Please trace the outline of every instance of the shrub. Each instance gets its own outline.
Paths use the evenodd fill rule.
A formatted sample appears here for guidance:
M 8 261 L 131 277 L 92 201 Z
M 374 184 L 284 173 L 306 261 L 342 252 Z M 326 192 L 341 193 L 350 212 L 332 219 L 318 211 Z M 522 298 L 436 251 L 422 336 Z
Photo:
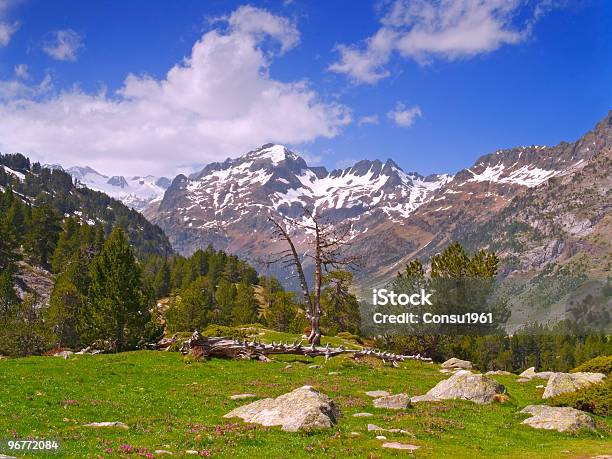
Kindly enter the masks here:
M 602 384 L 596 384 L 572 393 L 566 393 L 550 399 L 550 404 L 554 406 L 568 406 L 602 416 L 612 416 L 612 378 L 607 378 Z
M 341 332 L 336 334 L 336 336 L 343 339 L 357 342 L 359 344 L 363 344 L 363 341 L 358 335 L 352 334 L 349 332 Z
M 608 355 L 606 356 L 602 356 L 596 357 L 583 363 L 572 370 L 572 372 L 594 372 L 603 373 L 609 376 L 612 372 L 612 355 Z
M 233 327 L 211 324 L 199 333 L 203 336 L 214 337 L 225 337 L 237 339 L 245 339 L 248 335 L 248 330 Z

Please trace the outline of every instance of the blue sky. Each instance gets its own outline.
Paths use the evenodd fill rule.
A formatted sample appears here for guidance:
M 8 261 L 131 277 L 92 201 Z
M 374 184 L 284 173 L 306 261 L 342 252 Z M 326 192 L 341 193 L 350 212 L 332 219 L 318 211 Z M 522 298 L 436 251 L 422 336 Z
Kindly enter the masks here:
M 20 151 L 40 160 L 67 165 L 90 165 L 108 174 L 172 174 L 181 166 L 225 159 L 270 141 L 289 145 L 312 161 L 331 168 L 364 158 L 392 158 L 405 170 L 424 173 L 456 171 L 471 164 L 479 155 L 514 145 L 550 144 L 577 139 L 612 108 L 612 3 L 607 1 L 501 0 L 389 0 L 374 2 L 326 1 L 266 1 L 249 3 L 224 1 L 136 1 L 0 0 L 0 152 Z

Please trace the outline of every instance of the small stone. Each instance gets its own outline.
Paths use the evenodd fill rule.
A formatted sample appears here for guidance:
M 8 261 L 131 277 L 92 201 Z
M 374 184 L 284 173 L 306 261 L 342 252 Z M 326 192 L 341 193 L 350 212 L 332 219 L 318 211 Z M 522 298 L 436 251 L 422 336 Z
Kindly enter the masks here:
M 386 430 L 374 424 L 368 424 L 367 426 L 367 430 L 370 431 L 381 431 Z
M 169 451 L 165 450 L 155 450 L 154 453 L 158 455 L 173 455 L 173 453 Z
M 324 367 L 321 365 L 311 365 L 307 368 L 312 369 L 320 369 Z
M 536 388 L 543 388 L 546 386 L 542 385 L 536 385 Z
M 521 383 L 525 382 L 529 382 L 531 380 L 528 378 L 520 378 L 516 380 L 518 381 L 516 382 L 521 382 Z
M 374 399 L 373 404 L 375 408 L 396 409 L 394 410 L 404 409 L 408 408 L 411 404 L 409 395 L 403 394 L 395 394 L 397 395 L 392 395 L 381 397 Z
M 289 364 L 287 364 L 284 368 L 284 369 L 288 369 L 293 368 L 293 365 Z
M 333 372 L 329 372 L 328 375 L 339 375 L 342 373 L 335 371 L 331 371 Z
M 389 396 L 390 394 L 389 392 L 382 390 L 377 390 L 373 391 L 369 391 L 365 392 L 366 395 L 372 397 L 378 397 Z
M 512 373 L 507 371 L 501 370 L 492 370 L 494 371 L 489 371 L 484 374 L 487 375 L 496 375 L 509 376 L 514 374 Z
M 230 396 L 230 399 L 233 400 L 239 400 L 244 399 L 257 397 L 257 395 L 249 393 L 246 393 L 242 394 L 238 394 Z
M 185 453 L 189 455 L 199 455 L 199 452 L 195 450 L 186 450 Z
M 388 437 L 381 435 L 376 436 L 376 439 L 379 440 L 386 440 L 387 438 Z
M 420 446 L 395 442 L 387 442 L 389 443 L 385 443 L 381 446 L 384 448 L 396 449 L 401 450 L 414 451 L 420 448 Z
M 372 413 L 364 412 L 359 412 L 361 413 L 357 413 L 353 414 L 353 417 L 370 417 L 374 415 Z
M 86 427 L 102 428 L 113 427 L 117 428 L 128 429 L 128 425 L 122 422 L 115 421 L 113 422 L 95 422 L 83 425 Z
M 467 370 L 473 368 L 472 362 L 455 358 L 451 358 L 440 365 L 444 369 L 463 369 Z
M 360 434 L 359 432 L 353 432 L 355 431 L 351 432 L 350 431 L 349 436 L 353 437 L 357 437 L 361 435 Z
M 56 357 L 61 357 L 65 359 L 68 359 L 72 354 L 73 356 L 74 352 L 66 350 L 65 351 L 61 351 L 54 354 L 52 355 Z

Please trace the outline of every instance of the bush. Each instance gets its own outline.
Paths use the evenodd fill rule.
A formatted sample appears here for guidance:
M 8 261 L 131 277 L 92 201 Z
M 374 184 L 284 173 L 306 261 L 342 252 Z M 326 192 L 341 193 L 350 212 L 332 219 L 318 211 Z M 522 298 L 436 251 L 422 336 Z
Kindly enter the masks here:
M 567 406 L 592 413 L 601 416 L 612 416 L 612 378 L 607 378 L 602 384 L 596 384 L 572 393 L 566 393 L 550 399 L 550 404 L 554 406 Z
M 612 372 L 612 355 L 608 355 L 606 356 L 602 356 L 596 357 L 583 363 L 572 370 L 572 372 L 594 372 L 603 373 L 609 376 Z
M 348 332 L 341 332 L 336 334 L 336 336 L 343 339 L 357 342 L 359 344 L 363 344 L 363 341 L 358 335 L 352 334 Z

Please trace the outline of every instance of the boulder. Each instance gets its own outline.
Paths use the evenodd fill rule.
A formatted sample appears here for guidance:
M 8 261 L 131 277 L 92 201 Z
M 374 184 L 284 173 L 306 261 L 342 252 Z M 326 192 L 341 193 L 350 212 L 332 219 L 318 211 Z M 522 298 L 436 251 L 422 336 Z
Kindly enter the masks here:
M 375 398 L 373 402 L 374 407 L 378 408 L 393 409 L 397 410 L 402 409 L 406 409 L 411 405 L 409 396 L 405 394 L 397 394 L 395 395 L 391 395 Z
M 323 428 L 330 428 L 337 422 L 340 412 L 334 401 L 329 397 L 321 393 L 310 386 L 304 386 L 275 398 L 262 399 L 235 409 L 223 417 L 228 418 L 238 417 L 249 423 L 255 423 L 267 426 L 281 426 L 284 431 L 312 430 Z
M 450 359 L 441 364 L 442 369 L 450 369 L 448 370 L 455 369 L 472 369 L 473 367 L 472 363 L 470 361 L 458 359 L 454 357 Z
M 412 397 L 410 402 L 414 403 L 426 401 L 436 401 L 452 399 L 468 400 L 480 404 L 489 404 L 495 399 L 496 395 L 505 393 L 505 387 L 496 381 L 482 374 L 474 374 L 464 370 L 456 373 L 449 378 L 440 382 L 424 395 Z
M 544 399 L 556 396 L 557 395 L 576 391 L 585 387 L 602 382 L 606 377 L 606 375 L 601 373 L 579 372 L 577 373 L 556 373 L 549 379 L 543 394 Z
M 593 419 L 585 412 L 569 407 L 552 407 L 545 405 L 529 405 L 519 412 L 532 415 L 521 423 L 530 426 L 534 428 L 552 430 L 556 430 L 560 432 L 573 431 L 584 428 L 589 429 L 594 429 L 595 425 Z
M 389 392 L 382 390 L 377 390 L 373 391 L 369 391 L 365 392 L 367 396 L 374 397 L 390 396 L 389 395 L 391 394 Z

